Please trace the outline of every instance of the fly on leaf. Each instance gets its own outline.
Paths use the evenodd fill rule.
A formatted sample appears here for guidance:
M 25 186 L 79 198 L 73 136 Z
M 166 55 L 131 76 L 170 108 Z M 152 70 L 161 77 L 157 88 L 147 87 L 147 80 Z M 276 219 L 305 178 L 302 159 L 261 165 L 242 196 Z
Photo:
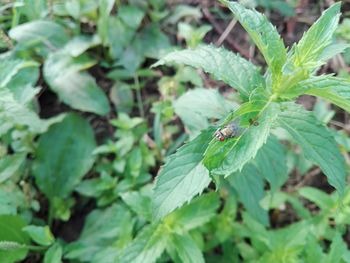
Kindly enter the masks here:
M 229 138 L 230 138 L 241 135 L 242 129 L 239 125 L 239 122 L 236 120 L 231 122 L 222 128 L 220 128 L 214 133 L 214 137 L 221 141 L 224 141 Z

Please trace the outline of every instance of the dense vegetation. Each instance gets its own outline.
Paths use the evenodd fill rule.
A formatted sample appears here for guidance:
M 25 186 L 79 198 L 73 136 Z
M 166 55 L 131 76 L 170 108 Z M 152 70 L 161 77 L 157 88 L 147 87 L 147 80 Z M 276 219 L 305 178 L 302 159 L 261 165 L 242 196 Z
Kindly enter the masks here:
M 241 3 L 225 1 L 103 0 L 19 0 L 0 3 L 0 262 L 42 262 L 47 263 L 70 262 L 120 263 L 185 262 L 272 262 L 339 263 L 350 262 L 349 238 L 350 188 L 347 183 L 350 149 L 349 128 L 350 96 L 349 55 L 350 25 L 348 4 L 305 1 L 245 1 Z

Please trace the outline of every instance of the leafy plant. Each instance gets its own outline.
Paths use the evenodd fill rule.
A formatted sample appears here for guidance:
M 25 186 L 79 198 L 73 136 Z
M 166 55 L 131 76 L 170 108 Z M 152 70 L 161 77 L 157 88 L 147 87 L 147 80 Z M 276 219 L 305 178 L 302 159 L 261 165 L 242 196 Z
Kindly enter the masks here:
M 290 49 L 286 49 L 275 27 L 269 23 L 265 16 L 253 10 L 247 9 L 235 2 L 222 1 L 232 12 L 248 33 L 266 60 L 267 66 L 266 72 L 263 76 L 257 67 L 250 62 L 227 50 L 210 46 L 203 46 L 193 49 L 171 52 L 153 66 L 171 63 L 180 63 L 199 68 L 212 75 L 215 79 L 224 81 L 239 92 L 242 102 L 240 107 L 219 120 L 215 126 L 221 129 L 233 121 L 237 121 L 242 132 L 232 138 L 220 141 L 213 137 L 214 127 L 210 127 L 179 149 L 177 153 L 171 156 L 156 179 L 153 201 L 156 218 L 161 218 L 176 208 L 187 202 L 206 188 L 212 179 L 219 185 L 224 178 L 234 185 L 247 209 L 252 213 L 257 212 L 256 205 L 263 196 L 263 178 L 269 182 L 274 191 L 287 179 L 278 171 L 274 177 L 264 171 L 263 162 L 274 163 L 277 169 L 284 165 L 283 161 L 267 155 L 264 151 L 268 146 L 274 132 L 279 129 L 285 130 L 302 149 L 306 158 L 321 168 L 331 185 L 337 189 L 340 196 L 344 195 L 346 173 L 347 173 L 345 161 L 331 132 L 313 114 L 294 102 L 296 98 L 304 94 L 309 94 L 322 97 L 349 112 L 350 101 L 346 95 L 350 83 L 346 80 L 329 75 L 315 76 L 317 69 L 333 56 L 342 50 L 332 49 L 333 36 L 339 20 L 340 3 L 333 4 L 303 36 L 301 40 Z M 267 219 L 262 219 L 259 212 L 255 217 L 260 217 L 260 221 L 267 224 Z M 278 148 L 280 143 L 274 140 Z M 242 186 L 250 187 L 250 191 Z M 256 163 L 256 169 L 251 165 Z M 243 180 L 250 180 L 247 184 Z M 277 150 L 268 150 L 272 153 Z

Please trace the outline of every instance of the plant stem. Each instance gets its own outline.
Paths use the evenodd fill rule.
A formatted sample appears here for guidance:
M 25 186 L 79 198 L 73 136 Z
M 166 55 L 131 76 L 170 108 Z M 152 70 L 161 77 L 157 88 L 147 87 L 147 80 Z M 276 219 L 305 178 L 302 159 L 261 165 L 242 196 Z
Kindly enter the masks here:
M 136 89 L 136 93 L 137 101 L 139 112 L 141 117 L 143 118 L 145 117 L 144 110 L 144 105 L 143 105 L 141 93 L 141 89 L 138 76 L 135 74 L 134 80 Z
M 49 204 L 48 217 L 48 225 L 51 227 L 52 226 L 54 209 L 53 208 L 52 202 L 50 201 L 49 200 Z

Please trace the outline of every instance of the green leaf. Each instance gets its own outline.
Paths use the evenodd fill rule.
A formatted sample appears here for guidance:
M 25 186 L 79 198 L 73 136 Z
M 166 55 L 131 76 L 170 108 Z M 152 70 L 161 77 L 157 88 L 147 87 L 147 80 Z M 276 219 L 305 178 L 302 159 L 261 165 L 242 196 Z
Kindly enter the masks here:
M 276 29 L 268 20 L 264 15 L 254 10 L 247 9 L 238 3 L 236 2 L 230 2 L 226 0 L 221 0 L 234 14 L 237 19 L 248 33 L 259 49 L 264 57 L 271 71 L 272 75 L 278 79 L 282 72 L 282 68 L 286 60 L 287 56 L 286 49 L 282 40 L 279 34 Z
M 264 184 L 263 179 L 257 168 L 251 164 L 247 164 L 241 172 L 237 172 L 229 176 L 227 179 L 232 187 L 235 189 L 238 194 L 239 198 L 244 205 L 250 215 L 256 220 L 262 224 L 266 226 L 269 224 L 267 211 L 262 208 L 259 203 L 263 199 L 264 195 Z
M 288 177 L 287 161 L 286 154 L 286 150 L 284 146 L 279 142 L 277 138 L 273 136 L 269 136 L 265 145 L 261 147 L 257 154 L 256 158 L 252 161 L 257 168 L 262 177 L 266 179 L 271 186 L 271 190 L 274 192 L 280 187 L 284 184 Z
M 303 36 L 299 43 L 293 47 L 291 51 L 292 55 L 290 60 L 293 62 L 295 67 L 303 67 L 308 69 L 313 70 L 320 66 L 325 61 L 319 61 L 325 49 L 332 44 L 333 35 L 337 27 L 339 20 L 341 3 L 339 2 L 334 4 L 323 13 L 322 15 L 311 27 Z
M 8 155 L 4 156 L 0 161 L 0 183 L 2 183 L 12 176 L 18 172 L 21 166 L 24 162 L 26 157 L 26 154 L 20 153 L 16 153 L 18 154 Z
M 11 263 L 18 262 L 26 258 L 28 250 L 25 246 L 30 244 L 28 235 L 21 229 L 27 225 L 20 216 L 2 215 L 0 218 L 0 241 L 2 245 L 0 251 L 0 262 L 5 263 Z M 7 248 L 3 242 L 11 242 L 6 244 L 8 245 Z M 8 248 L 5 250 L 3 249 Z
M 312 235 L 310 235 L 307 239 L 307 243 L 305 249 L 305 263 L 311 263 L 318 262 L 322 262 L 323 257 L 324 259 L 324 254 L 321 247 L 318 243 L 318 240 Z
M 0 60 L 0 88 L 3 88 L 7 86 L 11 81 L 22 69 L 34 67 L 37 68 L 38 65 L 39 64 L 33 61 L 26 61 L 17 59 L 13 59 L 9 57 L 6 57 Z
M 113 247 L 114 250 L 120 250 L 131 238 L 134 222 L 128 209 L 118 204 L 115 204 L 105 209 L 97 209 L 93 211 L 87 216 L 83 230 L 78 240 L 69 244 L 66 248 L 67 253 L 65 253 L 65 257 L 69 259 L 75 259 L 84 262 L 90 262 L 94 255 L 106 248 Z
M 152 225 L 149 225 L 143 228 L 139 233 L 133 241 L 122 253 L 120 257 L 118 262 L 127 263 L 151 263 L 156 262 L 157 258 L 159 258 L 165 249 L 168 241 L 168 234 L 162 229 L 161 225 L 156 224 Z
M 334 206 L 334 202 L 331 196 L 324 192 L 318 189 L 310 187 L 304 187 L 298 190 L 298 191 L 301 196 L 315 203 L 320 209 L 325 210 L 330 210 Z
M 331 243 L 329 254 L 326 257 L 322 263 L 338 263 L 343 262 L 342 259 L 343 255 L 348 251 L 347 246 L 343 239 L 342 240 L 342 236 L 338 233 L 338 235 L 337 233 L 332 241 L 332 245 Z
M 97 25 L 97 30 L 100 37 L 104 45 L 108 44 L 109 22 L 109 16 L 115 2 L 115 0 L 99 0 L 99 19 Z
M 167 216 L 164 220 L 168 225 L 172 225 L 181 226 L 182 230 L 188 231 L 198 227 L 208 222 L 211 218 L 215 216 L 216 211 L 219 207 L 220 203 L 219 201 L 219 197 L 217 193 L 211 193 L 209 194 L 204 194 L 198 197 L 193 200 L 188 204 L 175 211 Z
M 92 153 L 96 145 L 92 129 L 88 122 L 75 114 L 68 114 L 62 122 L 52 125 L 47 132 L 40 137 L 38 142 L 38 146 L 36 150 L 36 157 L 33 164 L 33 173 L 39 188 L 50 200 L 54 197 L 67 198 L 80 181 L 83 176 L 89 171 L 93 164 L 94 160 Z
M 96 63 L 85 55 L 76 58 L 72 57 L 65 51 L 59 51 L 54 53 L 50 54 L 44 65 L 44 76 L 51 89 L 58 94 L 59 98 L 65 103 L 75 109 L 91 112 L 101 115 L 106 115 L 110 110 L 109 103 L 106 95 L 96 83 L 95 79 L 86 72 L 82 72 L 80 71 L 90 67 Z
M 301 147 L 304 153 L 306 158 L 320 166 L 320 167 L 327 177 L 330 184 L 338 190 L 341 195 L 344 191 L 346 174 L 345 161 L 338 148 L 336 142 L 331 133 L 312 113 L 307 111 L 303 108 L 293 103 L 283 103 L 283 110 L 278 119 L 279 125 L 285 129 Z
M 245 164 L 247 163 L 255 157 L 259 149 L 265 144 L 271 128 L 274 124 L 279 112 L 278 104 L 274 103 L 270 103 L 258 112 L 256 123 L 258 125 L 250 125 L 242 131 L 241 135 L 222 141 L 214 139 L 209 145 L 208 149 L 206 151 L 203 163 L 212 173 L 228 176 L 237 171 L 242 170 Z M 242 107 L 236 111 L 240 111 Z
M 15 100 L 14 95 L 7 89 L 0 89 L 0 135 L 4 134 L 12 128 L 18 125 L 20 126 L 24 126 L 28 127 L 31 132 L 38 133 L 43 131 L 46 129 L 45 124 L 38 116 L 38 115 L 24 105 Z
M 8 180 L 5 182 L 0 184 L 0 215 L 15 215 L 20 211 L 26 210 L 27 209 L 29 204 L 28 203 L 25 195 L 22 191 L 22 189 L 17 186 L 12 180 Z
M 305 246 L 307 236 L 310 235 L 310 230 L 311 226 L 304 221 L 302 222 L 296 223 L 289 226 L 280 230 L 277 230 L 269 233 L 271 243 L 269 251 L 266 252 L 262 258 L 262 262 L 266 263 L 273 262 L 294 263 L 298 263 L 298 258 Z
M 58 243 L 56 243 L 50 247 L 46 252 L 44 258 L 44 263 L 61 263 L 62 261 L 62 255 L 63 253 L 61 245 Z
M 118 11 L 118 14 L 121 20 L 129 27 L 133 29 L 137 29 L 140 25 L 145 14 L 144 11 L 135 6 L 129 5 L 123 5 L 122 7 L 121 5 Z
M 196 88 L 198 89 L 191 90 L 187 92 L 176 100 L 174 104 L 175 113 L 179 116 L 190 132 L 196 135 L 202 130 L 208 127 L 210 124 L 209 120 L 214 119 L 221 119 L 229 113 L 232 109 L 236 108 L 234 103 L 226 101 L 220 94 L 217 90 L 210 89 Z
M 150 221 L 152 220 L 152 202 L 151 197 L 145 194 L 140 191 L 129 191 L 131 192 L 122 193 L 121 196 L 124 202 L 136 213 L 146 219 Z
M 65 45 L 64 50 L 73 57 L 77 57 L 81 55 L 89 49 L 98 45 L 102 43 L 98 35 L 89 36 L 85 35 L 79 35 L 73 38 Z
M 44 227 L 32 225 L 29 225 L 23 228 L 23 230 L 30 236 L 32 240 L 36 242 L 38 244 L 43 246 L 47 246 L 51 245 L 54 241 L 54 237 L 50 230 L 51 229 L 47 226 Z
M 350 80 L 324 75 L 326 76 L 319 76 L 311 78 L 304 82 L 300 83 L 300 85 L 305 92 L 307 94 L 324 98 L 325 99 L 342 108 L 348 112 L 350 112 Z
M 54 22 L 50 21 L 40 20 L 30 22 L 19 25 L 9 31 L 9 36 L 14 39 L 19 43 L 21 47 L 27 48 L 36 46 L 36 48 L 43 46 L 46 50 L 43 56 L 49 52 L 53 49 L 57 49 L 63 47 L 68 40 L 68 36 L 62 26 Z
M 167 250 L 171 256 L 175 263 L 205 263 L 203 255 L 201 251 L 195 242 L 191 237 L 189 234 L 179 235 L 175 233 L 173 234 L 172 234 L 170 238 L 170 242 L 168 244 Z
M 250 62 L 235 54 L 223 48 L 218 48 L 211 45 L 209 46 L 201 46 L 195 49 L 191 49 L 171 52 L 155 64 L 152 66 L 157 66 L 169 63 L 174 63 L 185 64 L 197 68 L 201 68 L 206 72 L 211 74 L 215 79 L 223 81 L 232 87 L 238 90 L 243 98 L 247 99 L 252 91 L 253 90 L 258 87 L 265 87 L 265 82 L 263 78 L 260 74 L 258 68 Z
M 193 140 L 181 147 L 175 154 L 171 155 L 162 169 L 156 179 L 153 197 L 153 209 L 155 217 L 159 219 L 163 217 L 178 207 L 191 200 L 195 195 L 199 194 L 207 187 L 211 180 L 207 169 L 202 164 L 203 155 L 213 134 L 214 130 L 212 127 L 203 132 Z

